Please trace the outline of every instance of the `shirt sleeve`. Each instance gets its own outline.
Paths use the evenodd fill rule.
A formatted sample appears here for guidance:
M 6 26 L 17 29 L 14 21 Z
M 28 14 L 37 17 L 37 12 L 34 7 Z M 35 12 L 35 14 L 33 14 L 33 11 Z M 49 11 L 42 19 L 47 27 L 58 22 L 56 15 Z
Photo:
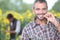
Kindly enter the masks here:
M 22 40 L 29 40 L 29 37 L 26 31 L 26 30 L 23 29 L 22 36 Z
M 59 33 L 57 29 L 56 37 L 57 35 L 58 40 L 60 40 L 60 31 Z M 60 18 L 55 19 L 60 23 Z M 60 27 L 60 26 L 59 25 L 59 27 Z
M 21 22 L 19 21 L 17 21 L 16 26 L 16 30 L 14 31 L 18 34 L 20 31 L 21 26 Z

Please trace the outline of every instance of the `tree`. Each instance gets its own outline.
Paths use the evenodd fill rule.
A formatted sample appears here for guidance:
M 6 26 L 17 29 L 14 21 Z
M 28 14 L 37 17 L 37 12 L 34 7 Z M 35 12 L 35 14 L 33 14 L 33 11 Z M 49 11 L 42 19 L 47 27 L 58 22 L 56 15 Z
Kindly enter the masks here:
M 4 13 L 9 10 L 21 13 L 27 12 L 25 11 L 29 9 L 30 11 L 32 6 L 31 4 L 27 4 L 22 1 L 24 0 L 1 0 L 0 3 L 0 9 L 2 9 Z
M 52 9 L 56 11 L 54 12 L 60 12 L 60 0 L 58 0 L 55 4 Z

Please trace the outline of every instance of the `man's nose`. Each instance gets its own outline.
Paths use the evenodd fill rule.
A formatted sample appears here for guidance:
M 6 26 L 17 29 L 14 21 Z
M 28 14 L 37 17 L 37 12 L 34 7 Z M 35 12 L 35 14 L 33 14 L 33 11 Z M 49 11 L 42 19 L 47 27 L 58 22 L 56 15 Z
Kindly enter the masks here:
M 41 13 L 43 13 L 43 10 L 38 11 Z

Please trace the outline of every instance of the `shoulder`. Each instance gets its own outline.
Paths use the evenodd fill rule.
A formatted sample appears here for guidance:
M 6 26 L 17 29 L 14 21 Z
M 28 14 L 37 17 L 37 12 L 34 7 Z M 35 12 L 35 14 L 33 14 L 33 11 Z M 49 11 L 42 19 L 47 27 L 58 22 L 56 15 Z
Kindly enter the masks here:
M 19 20 L 17 20 L 17 22 L 22 22 Z
M 27 31 L 31 30 L 31 29 L 33 22 L 31 22 L 27 24 L 23 29 L 23 30 Z
M 17 20 L 17 23 L 21 23 L 21 21 L 19 20 Z
M 27 24 L 24 28 L 25 29 L 27 29 L 31 27 L 33 23 L 34 22 L 31 22 Z

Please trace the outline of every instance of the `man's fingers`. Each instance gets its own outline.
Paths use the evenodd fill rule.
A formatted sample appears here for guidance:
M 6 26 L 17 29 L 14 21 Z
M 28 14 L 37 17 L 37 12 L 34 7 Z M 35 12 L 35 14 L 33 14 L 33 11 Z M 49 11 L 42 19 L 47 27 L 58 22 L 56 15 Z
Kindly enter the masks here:
M 43 16 L 46 17 L 48 18 L 53 16 L 53 14 L 49 12 Z
M 45 18 L 48 18 L 48 15 L 44 15 Z

